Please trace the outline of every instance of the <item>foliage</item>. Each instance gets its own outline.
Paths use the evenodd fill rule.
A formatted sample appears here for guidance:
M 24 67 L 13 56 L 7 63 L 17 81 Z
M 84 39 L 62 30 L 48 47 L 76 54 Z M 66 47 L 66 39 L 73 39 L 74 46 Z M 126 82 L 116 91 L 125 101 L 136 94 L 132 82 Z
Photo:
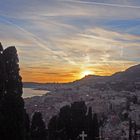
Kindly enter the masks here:
M 0 80 L 0 139 L 3 140 L 11 139 L 18 140 L 25 140 L 25 135 L 26 130 L 25 123 L 25 117 L 24 102 L 22 96 L 21 98 L 22 92 L 22 82 L 21 78 L 19 74 L 19 70 L 18 57 L 17 52 L 15 47 L 8 47 L 7 49 L 3 50 L 3 48 L 1 44 L 0 45 L 0 68 L 1 68 L 0 72 L 0 76 L 2 77 Z
M 31 136 L 32 140 L 46 140 L 46 129 L 45 124 L 43 120 L 42 115 L 40 112 L 35 112 L 32 118 L 31 125 Z
M 75 102 L 70 105 L 72 106 L 68 106 L 68 105 L 61 108 L 59 114 L 56 116 L 52 117 L 52 118 L 49 123 L 48 128 L 49 136 L 49 140 L 71 140 L 77 140 L 82 139 L 78 136 L 82 133 L 83 130 L 87 135 L 88 136 L 87 139 L 89 140 L 93 140 L 98 137 L 99 137 L 99 125 L 97 117 L 97 115 L 92 113 L 92 108 L 87 109 L 87 106 L 86 106 L 84 101 L 79 101 L 81 102 Z

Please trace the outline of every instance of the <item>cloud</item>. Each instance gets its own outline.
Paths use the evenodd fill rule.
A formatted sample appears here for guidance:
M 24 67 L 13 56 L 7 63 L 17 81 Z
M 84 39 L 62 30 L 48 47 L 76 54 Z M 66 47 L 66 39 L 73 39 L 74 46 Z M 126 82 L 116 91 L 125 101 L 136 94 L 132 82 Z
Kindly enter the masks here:
M 98 74 L 110 74 L 118 70 L 124 69 L 133 64 L 139 63 L 140 45 L 140 36 L 139 27 L 140 21 L 139 19 L 140 5 L 139 1 L 135 0 L 133 2 L 129 0 L 119 0 L 114 2 L 113 0 L 98 0 L 100 1 L 92 0 L 87 1 L 79 0 L 46 0 L 48 1 L 40 0 L 26 0 L 22 1 L 16 0 L 1 0 L 0 3 L 2 6 L 0 10 L 0 37 L 4 46 L 15 45 L 18 49 L 23 76 L 25 81 L 31 79 L 35 81 L 71 81 L 77 78 L 80 72 L 86 69 L 92 69 Z
M 87 4 L 98 5 L 110 7 L 115 7 L 126 8 L 139 9 L 140 9 L 140 6 L 132 5 L 126 5 L 122 4 L 122 2 L 121 0 L 121 4 L 113 3 L 100 2 L 96 1 L 90 1 L 76 0 L 67 0 L 67 2 L 71 2 L 83 4 Z M 62 0 L 63 2 L 66 0 Z
M 90 63 L 90 60 L 95 60 L 93 61 L 101 63 L 99 62 L 105 61 L 108 63 L 109 61 L 116 60 L 125 61 L 126 57 L 124 51 L 128 51 L 134 55 L 135 54 L 139 52 L 139 50 L 133 48 L 135 47 L 135 48 L 139 47 L 140 40 L 139 36 L 126 34 L 127 33 L 121 33 L 113 31 L 106 30 L 101 28 L 93 28 L 89 29 L 88 29 L 82 33 L 78 34 L 74 34 L 76 35 L 72 37 L 60 38 L 56 38 L 52 41 L 54 42 L 59 46 L 61 46 L 61 48 L 66 54 L 67 52 L 67 56 L 78 65 L 79 64 L 80 65 Z

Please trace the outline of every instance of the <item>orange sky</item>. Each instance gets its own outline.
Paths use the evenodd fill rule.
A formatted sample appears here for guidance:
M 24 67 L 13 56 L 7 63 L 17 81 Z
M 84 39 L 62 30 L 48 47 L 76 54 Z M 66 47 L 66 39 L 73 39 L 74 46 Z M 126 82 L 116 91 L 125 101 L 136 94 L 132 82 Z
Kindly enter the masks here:
M 57 74 L 56 72 L 50 72 L 46 69 L 33 69 L 30 71 L 26 71 L 28 70 L 21 69 L 21 73 L 23 80 L 23 81 L 30 82 L 48 83 L 58 82 L 59 83 L 64 83 L 74 81 L 83 77 L 87 74 L 102 75 L 102 76 L 106 75 L 110 75 L 116 72 L 123 71 L 129 67 L 135 64 L 133 63 L 129 63 L 124 65 L 122 64 L 114 66 L 108 65 L 104 65 L 100 66 L 90 67 L 82 69 L 78 69 L 65 72 L 66 71 L 57 70 Z

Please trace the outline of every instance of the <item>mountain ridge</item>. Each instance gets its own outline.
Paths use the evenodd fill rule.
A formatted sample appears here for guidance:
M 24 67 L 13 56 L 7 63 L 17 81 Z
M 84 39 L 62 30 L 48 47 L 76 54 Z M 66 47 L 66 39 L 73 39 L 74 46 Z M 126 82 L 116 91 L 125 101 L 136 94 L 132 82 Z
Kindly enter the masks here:
M 124 71 L 120 72 L 117 72 L 113 74 L 110 76 L 106 76 L 92 75 L 85 76 L 85 77 L 79 80 L 76 81 L 86 80 L 85 79 L 100 80 L 106 80 L 104 81 L 108 80 L 106 81 L 110 80 L 113 81 L 111 80 L 119 81 L 117 80 L 121 81 L 120 80 L 126 81 L 125 80 L 135 81 L 140 80 L 139 76 L 140 78 L 140 64 L 136 65 L 135 65 L 131 67 L 130 67 Z
M 55 86 L 53 85 L 70 85 L 81 84 L 85 84 L 85 85 L 87 84 L 102 83 L 120 82 L 126 82 L 124 83 L 130 82 L 128 83 L 133 82 L 140 82 L 140 64 L 136 65 L 135 65 L 131 67 L 130 67 L 124 71 L 120 72 L 117 72 L 113 74 L 110 76 L 106 76 L 92 75 L 88 75 L 84 77 L 83 78 L 72 82 L 66 83 L 44 83 L 28 82 L 24 82 L 23 84 L 25 89 L 26 88 L 40 88 L 40 86 L 46 87 L 44 86 L 48 85 L 51 86 L 51 85 Z

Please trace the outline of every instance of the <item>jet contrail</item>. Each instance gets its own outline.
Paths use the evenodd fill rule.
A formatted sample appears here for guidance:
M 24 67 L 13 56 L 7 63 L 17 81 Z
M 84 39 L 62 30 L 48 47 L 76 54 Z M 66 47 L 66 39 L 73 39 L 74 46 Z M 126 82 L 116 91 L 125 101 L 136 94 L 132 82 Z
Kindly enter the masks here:
M 30 36 L 30 37 L 34 43 L 35 42 L 40 48 L 42 48 L 49 52 L 53 55 L 61 57 L 64 61 L 65 60 L 71 64 L 75 64 L 76 63 L 69 58 L 67 56 L 65 53 L 61 52 L 61 55 L 60 52 L 53 51 L 53 50 L 45 46 L 54 46 L 50 44 L 52 43 L 48 41 L 48 43 L 45 43 L 47 42 L 43 40 L 34 34 L 28 31 L 16 24 L 4 18 L 2 18 L 0 19 L 4 21 L 4 22 L 16 27 L 16 28 L 25 33 L 29 36 Z
M 96 2 L 92 2 L 88 1 L 90 2 L 86 1 L 74 0 L 70 0 L 64 1 L 66 0 L 62 0 L 60 1 L 66 2 L 70 2 L 84 4 L 90 4 L 95 5 L 108 6 L 115 7 L 126 8 L 139 9 L 140 9 L 140 6 L 124 5 L 118 4 L 104 3 Z

